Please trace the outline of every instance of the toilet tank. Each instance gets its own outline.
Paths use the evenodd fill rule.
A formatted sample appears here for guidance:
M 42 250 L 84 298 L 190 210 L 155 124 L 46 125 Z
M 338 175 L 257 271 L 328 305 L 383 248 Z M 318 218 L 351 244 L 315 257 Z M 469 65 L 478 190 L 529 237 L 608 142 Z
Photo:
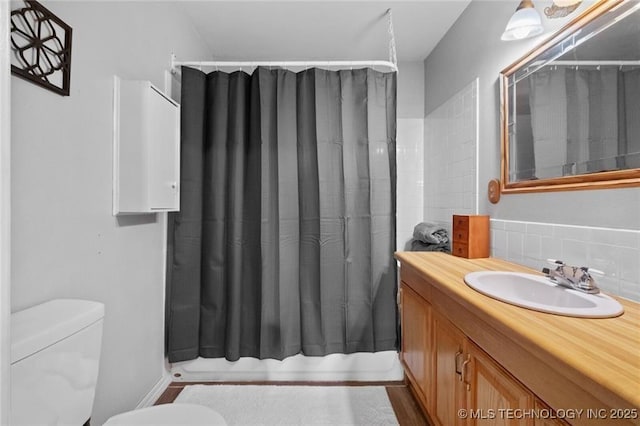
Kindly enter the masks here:
M 70 425 L 81 426 L 90 418 L 95 392 L 98 371 L 104 313 L 104 305 L 98 302 L 70 299 L 57 299 L 11 314 L 11 425 Z

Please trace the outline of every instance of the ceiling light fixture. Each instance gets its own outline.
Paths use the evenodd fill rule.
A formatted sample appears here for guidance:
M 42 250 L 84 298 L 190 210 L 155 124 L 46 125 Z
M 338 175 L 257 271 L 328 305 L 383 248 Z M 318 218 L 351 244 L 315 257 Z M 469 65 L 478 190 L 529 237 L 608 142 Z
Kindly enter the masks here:
M 508 22 L 504 32 L 500 38 L 507 41 L 524 39 L 541 34 L 543 32 L 543 28 L 540 15 L 535 8 L 531 0 L 522 0 L 514 13 Z

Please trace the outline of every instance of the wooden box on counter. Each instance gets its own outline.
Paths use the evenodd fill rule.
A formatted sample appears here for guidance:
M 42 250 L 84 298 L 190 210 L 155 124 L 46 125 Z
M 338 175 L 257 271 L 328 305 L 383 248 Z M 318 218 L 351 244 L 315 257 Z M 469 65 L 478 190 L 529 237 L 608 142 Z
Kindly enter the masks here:
M 490 256 L 490 236 L 489 215 L 453 215 L 453 224 L 452 231 L 453 235 L 452 244 L 452 254 L 459 257 L 468 258 L 486 258 Z

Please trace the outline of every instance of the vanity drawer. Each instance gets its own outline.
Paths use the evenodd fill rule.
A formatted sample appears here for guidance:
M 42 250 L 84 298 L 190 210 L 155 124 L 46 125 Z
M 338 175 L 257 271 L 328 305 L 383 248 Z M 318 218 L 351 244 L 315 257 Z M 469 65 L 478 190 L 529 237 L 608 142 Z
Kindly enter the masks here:
M 460 242 L 465 243 L 468 241 L 469 237 L 469 233 L 468 229 L 464 228 L 456 228 L 453 233 L 453 241 L 456 242 L 456 241 Z
M 453 228 L 455 232 L 455 230 L 464 231 L 468 231 L 469 229 L 469 216 L 463 215 L 453 215 Z
M 465 258 L 469 258 L 469 246 L 466 244 L 458 241 L 454 241 L 452 245 L 452 254 L 456 256 Z

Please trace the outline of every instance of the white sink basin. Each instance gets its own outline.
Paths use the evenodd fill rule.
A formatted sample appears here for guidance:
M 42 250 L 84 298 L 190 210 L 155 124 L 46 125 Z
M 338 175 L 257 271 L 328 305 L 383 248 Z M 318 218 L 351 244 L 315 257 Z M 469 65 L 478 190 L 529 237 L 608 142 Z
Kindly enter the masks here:
M 547 277 L 530 274 L 512 272 L 482 271 L 467 274 L 464 279 L 469 286 L 479 292 L 496 299 L 511 304 L 543 312 L 575 317 L 600 318 L 614 317 L 623 313 L 623 307 L 618 301 L 604 294 L 589 294 L 563 287 L 551 282 Z

